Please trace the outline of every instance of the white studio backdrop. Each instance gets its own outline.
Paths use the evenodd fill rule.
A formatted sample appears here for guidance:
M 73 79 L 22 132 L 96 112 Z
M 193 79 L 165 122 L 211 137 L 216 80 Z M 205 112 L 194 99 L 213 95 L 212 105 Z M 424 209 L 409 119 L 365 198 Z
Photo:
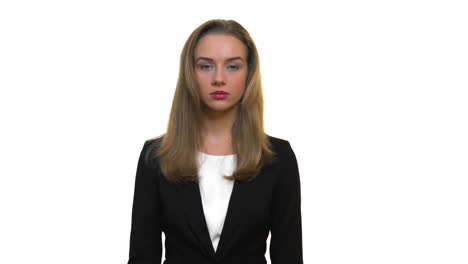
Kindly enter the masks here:
M 195 28 L 207 20 L 217 18 L 237 20 L 250 32 L 260 52 L 267 133 L 290 141 L 297 157 L 301 174 L 304 262 L 321 264 L 344 263 L 394 264 L 437 263 L 468 264 L 468 92 L 468 10 L 464 1 L 284 1 L 280 2 L 236 1 L 19 1 L 0 1 L 0 113 L 1 117 L 0 158 L 0 243 L 2 263 L 127 263 L 133 191 L 138 156 L 145 140 L 165 131 L 177 79 L 179 58 L 184 42 Z

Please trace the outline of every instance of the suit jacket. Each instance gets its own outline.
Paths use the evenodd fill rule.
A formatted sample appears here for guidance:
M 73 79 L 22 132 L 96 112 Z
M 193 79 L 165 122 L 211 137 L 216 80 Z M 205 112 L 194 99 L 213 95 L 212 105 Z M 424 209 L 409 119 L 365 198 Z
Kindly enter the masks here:
M 161 232 L 165 232 L 165 260 L 163 264 L 206 264 L 211 263 L 234 264 L 265 264 L 266 241 L 271 231 L 269 250 L 271 264 L 303 264 L 302 244 L 300 180 L 297 161 L 289 141 L 267 135 L 278 158 L 274 162 L 263 167 L 255 179 L 247 182 L 235 180 L 229 202 L 226 216 L 217 250 L 213 247 L 204 215 L 199 186 L 197 182 L 174 183 L 167 180 L 162 174 L 157 162 L 151 166 L 146 158 L 150 150 L 159 144 L 160 138 L 146 140 L 140 154 L 136 174 L 133 203 L 128 264 L 160 264 L 162 255 L 162 241 Z

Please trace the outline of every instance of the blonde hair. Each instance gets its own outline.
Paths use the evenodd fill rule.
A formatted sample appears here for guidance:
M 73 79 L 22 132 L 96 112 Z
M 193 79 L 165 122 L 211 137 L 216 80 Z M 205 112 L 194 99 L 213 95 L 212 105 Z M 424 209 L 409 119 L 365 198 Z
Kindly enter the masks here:
M 163 175 L 170 181 L 198 181 L 197 172 L 198 168 L 197 155 L 202 143 L 201 132 L 202 103 L 197 85 L 194 62 L 194 50 L 199 39 L 207 34 L 222 34 L 234 36 L 242 42 L 247 48 L 248 75 L 247 75 L 245 91 L 239 102 L 238 109 L 231 133 L 233 149 L 237 156 L 237 167 L 231 176 L 224 175 L 225 179 L 232 180 L 251 180 L 257 176 L 263 165 L 273 161 L 275 154 L 272 149 L 269 137 L 264 131 L 263 114 L 263 98 L 258 51 L 250 35 L 238 22 L 231 20 L 213 19 L 204 23 L 194 30 L 186 41 L 180 56 L 180 68 L 166 133 L 159 136 L 160 140 L 156 140 L 158 146 L 153 147 L 152 157 L 158 160 Z

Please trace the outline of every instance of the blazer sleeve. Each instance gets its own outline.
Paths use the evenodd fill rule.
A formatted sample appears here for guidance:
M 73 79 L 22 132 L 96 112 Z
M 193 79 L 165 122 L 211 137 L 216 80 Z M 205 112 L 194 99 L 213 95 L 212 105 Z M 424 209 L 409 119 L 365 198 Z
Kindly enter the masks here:
M 269 246 L 271 262 L 273 264 L 303 264 L 302 239 L 301 214 L 301 200 L 300 179 L 297 161 L 294 153 L 288 140 L 285 147 L 285 154 L 282 158 L 280 168 L 279 178 L 275 186 L 273 195 L 271 231 L 270 248 Z
M 127 264 L 160 264 L 162 255 L 162 242 L 159 211 L 159 199 L 157 191 L 157 180 L 155 172 L 145 162 L 145 155 L 148 148 L 148 141 L 146 141 L 141 151 L 138 162 L 136 173 L 134 188 L 134 192 L 131 223 L 129 255 L 129 259 Z

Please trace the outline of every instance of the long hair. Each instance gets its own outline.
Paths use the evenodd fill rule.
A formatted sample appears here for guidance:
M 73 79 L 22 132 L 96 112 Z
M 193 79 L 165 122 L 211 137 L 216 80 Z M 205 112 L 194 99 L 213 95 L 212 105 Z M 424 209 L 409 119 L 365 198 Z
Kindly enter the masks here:
M 251 180 L 255 178 L 265 164 L 272 162 L 275 156 L 269 137 L 264 131 L 263 108 L 263 99 L 258 52 L 253 40 L 247 31 L 237 22 L 233 20 L 213 19 L 204 23 L 194 30 L 186 41 L 181 53 L 178 79 L 172 105 L 166 133 L 156 137 L 158 145 L 153 148 L 152 157 L 158 160 L 163 175 L 170 181 L 198 181 L 198 169 L 197 152 L 202 144 L 201 130 L 202 110 L 202 103 L 195 74 L 194 57 L 194 50 L 200 38 L 207 34 L 222 34 L 234 36 L 242 42 L 247 48 L 248 73 L 244 93 L 239 101 L 235 120 L 231 131 L 232 147 L 237 156 L 237 167 L 231 176 L 223 175 L 226 180 Z

